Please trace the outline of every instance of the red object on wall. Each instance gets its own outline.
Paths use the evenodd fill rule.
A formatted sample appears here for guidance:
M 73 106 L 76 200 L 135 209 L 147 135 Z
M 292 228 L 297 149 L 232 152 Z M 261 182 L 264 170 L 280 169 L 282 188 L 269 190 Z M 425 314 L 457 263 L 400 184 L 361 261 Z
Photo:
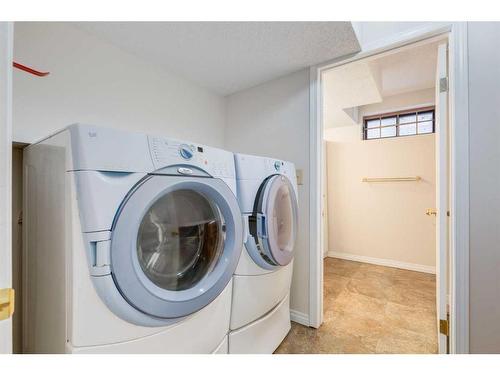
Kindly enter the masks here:
M 33 69 L 24 65 L 20 64 L 16 62 L 13 62 L 13 67 L 24 71 L 34 75 L 36 76 L 43 77 L 49 75 L 49 72 L 41 72 Z

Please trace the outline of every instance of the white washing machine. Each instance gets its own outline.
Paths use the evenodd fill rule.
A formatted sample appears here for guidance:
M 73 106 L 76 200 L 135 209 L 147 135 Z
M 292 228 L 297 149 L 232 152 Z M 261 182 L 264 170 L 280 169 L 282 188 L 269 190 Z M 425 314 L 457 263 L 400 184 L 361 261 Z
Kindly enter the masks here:
M 91 126 L 75 125 L 26 148 L 24 155 L 24 330 L 24 351 L 30 353 L 227 353 L 231 303 L 232 277 L 240 256 L 243 240 L 243 226 L 236 196 L 235 170 L 233 154 L 219 149 L 168 139 Z
M 245 232 L 245 244 L 233 280 L 233 294 L 231 320 L 229 338 L 229 353 L 272 353 L 282 341 L 290 329 L 290 319 L 289 296 L 293 267 L 293 259 L 298 223 L 298 197 L 295 167 L 292 163 L 270 158 L 239 154 L 235 154 L 236 173 L 239 205 L 244 218 Z

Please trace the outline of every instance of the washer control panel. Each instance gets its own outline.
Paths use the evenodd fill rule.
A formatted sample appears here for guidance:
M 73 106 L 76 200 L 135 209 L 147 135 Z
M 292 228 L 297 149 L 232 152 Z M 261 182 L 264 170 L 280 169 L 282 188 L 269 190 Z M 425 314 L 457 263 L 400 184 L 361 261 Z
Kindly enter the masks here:
M 164 168 L 173 165 L 180 165 L 195 166 L 205 171 L 213 176 L 226 177 L 234 177 L 235 174 L 233 154 L 227 151 L 215 148 L 192 143 L 184 142 L 172 139 L 156 137 L 148 137 L 148 142 L 153 163 L 156 170 Z M 187 174 L 183 168 L 183 174 Z

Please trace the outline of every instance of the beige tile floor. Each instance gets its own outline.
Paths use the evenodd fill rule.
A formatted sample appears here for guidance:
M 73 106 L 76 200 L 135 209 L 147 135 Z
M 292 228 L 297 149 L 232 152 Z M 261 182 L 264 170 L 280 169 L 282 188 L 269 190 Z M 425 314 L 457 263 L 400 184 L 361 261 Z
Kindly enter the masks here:
M 326 258 L 324 264 L 324 322 L 319 329 L 310 328 L 292 322 L 292 329 L 274 353 L 437 353 L 437 338 L 435 284 L 435 276 L 429 274 L 331 258 Z

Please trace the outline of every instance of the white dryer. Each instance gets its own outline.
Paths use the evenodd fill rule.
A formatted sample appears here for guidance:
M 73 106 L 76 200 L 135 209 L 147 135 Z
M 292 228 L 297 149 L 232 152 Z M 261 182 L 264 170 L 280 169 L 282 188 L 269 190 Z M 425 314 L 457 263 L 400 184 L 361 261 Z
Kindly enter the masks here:
M 24 351 L 34 353 L 196 353 L 227 352 L 230 318 L 232 278 L 240 256 L 243 239 L 242 219 L 236 198 L 235 168 L 233 154 L 222 150 L 191 143 L 92 126 L 74 125 L 24 149 L 25 192 L 24 209 L 25 301 Z
M 245 231 L 244 248 L 233 279 L 233 294 L 229 344 L 229 353 L 272 353 L 282 341 L 290 329 L 289 295 L 293 268 L 293 260 L 298 224 L 298 199 L 296 173 L 293 163 L 275 159 L 241 154 L 235 154 L 236 177 L 239 203 L 244 219 Z

